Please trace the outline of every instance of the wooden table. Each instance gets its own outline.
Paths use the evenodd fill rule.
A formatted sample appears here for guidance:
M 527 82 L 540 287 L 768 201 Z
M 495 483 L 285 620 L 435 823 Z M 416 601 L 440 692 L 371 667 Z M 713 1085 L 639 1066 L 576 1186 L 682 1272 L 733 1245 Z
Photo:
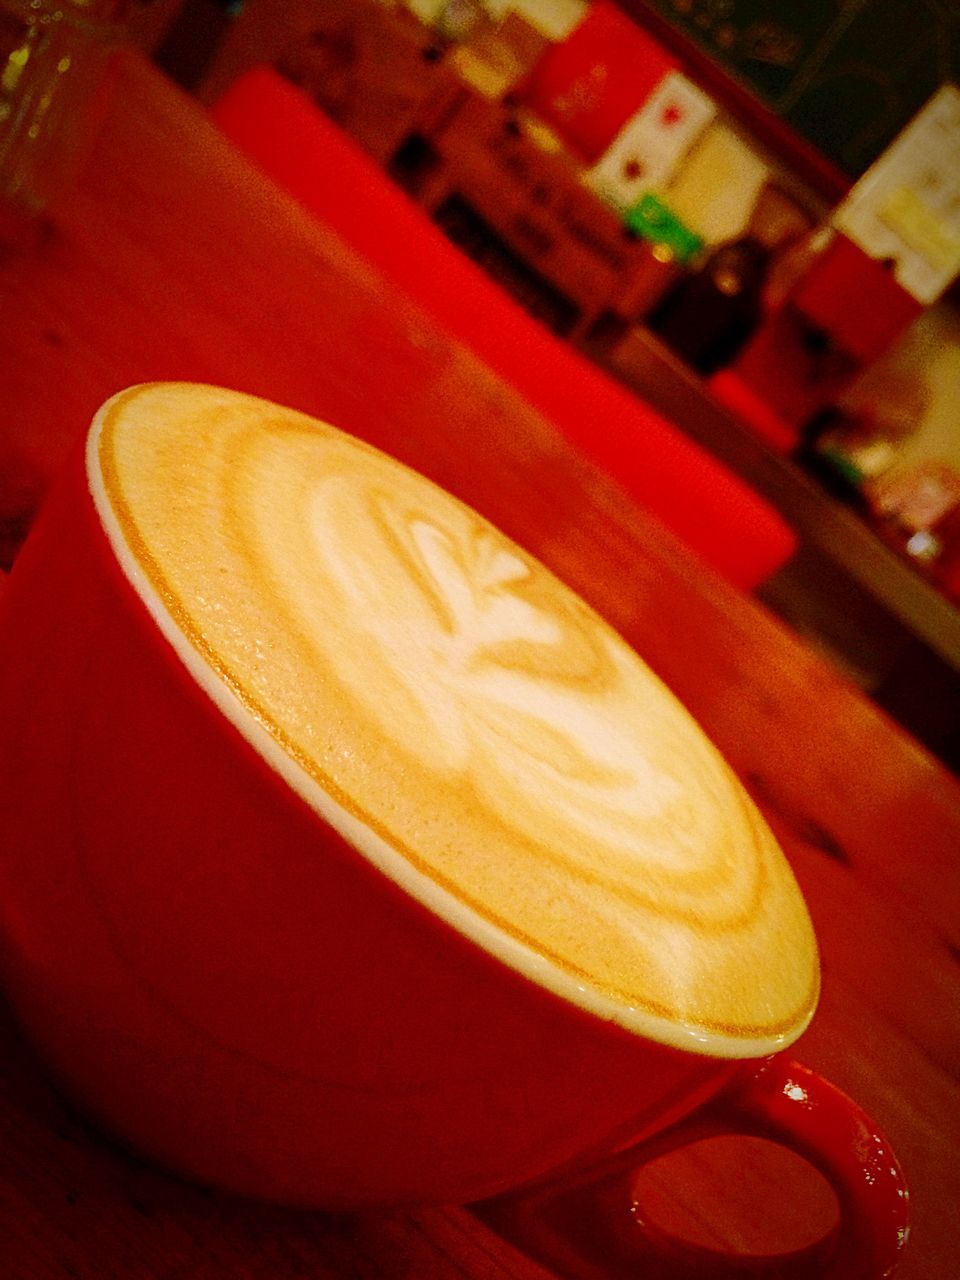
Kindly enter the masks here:
M 184 377 L 235 386 L 316 413 L 388 449 L 454 490 L 531 548 L 612 621 L 686 702 L 743 777 L 780 837 L 808 898 L 822 944 L 825 986 L 820 1012 L 796 1052 L 870 1109 L 896 1145 L 912 1185 L 916 1230 L 901 1273 L 905 1280 L 941 1280 L 955 1273 L 960 1244 L 960 785 L 760 608 L 706 570 L 481 366 L 237 156 L 189 102 L 133 54 L 120 59 L 113 108 L 79 186 L 32 248 L 7 246 L 0 261 L 0 311 L 4 326 L 0 371 L 0 517 L 26 510 L 103 399 L 128 383 Z M 0 1272 L 11 1280 L 295 1277 L 526 1278 L 544 1275 L 459 1207 L 335 1217 L 246 1204 L 179 1182 L 116 1151 L 66 1109 L 8 1018 L 0 1019 Z M 705 1170 L 681 1164 L 663 1174 L 664 1199 L 682 1214 Z M 786 1185 L 763 1193 L 766 1215 L 800 1195 Z M 743 1182 L 726 1174 L 708 1194 Z

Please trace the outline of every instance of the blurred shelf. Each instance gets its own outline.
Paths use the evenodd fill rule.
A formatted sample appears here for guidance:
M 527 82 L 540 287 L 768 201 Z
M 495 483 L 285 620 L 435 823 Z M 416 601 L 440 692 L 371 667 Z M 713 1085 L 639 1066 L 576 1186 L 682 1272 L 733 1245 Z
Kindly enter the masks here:
M 592 347 L 589 352 L 595 360 L 736 471 L 779 508 L 804 542 L 816 548 L 901 622 L 911 634 L 960 674 L 960 611 L 849 508 L 829 495 L 791 459 L 775 453 L 723 406 L 710 396 L 701 379 L 651 334 L 637 325 L 618 343 L 608 348 Z

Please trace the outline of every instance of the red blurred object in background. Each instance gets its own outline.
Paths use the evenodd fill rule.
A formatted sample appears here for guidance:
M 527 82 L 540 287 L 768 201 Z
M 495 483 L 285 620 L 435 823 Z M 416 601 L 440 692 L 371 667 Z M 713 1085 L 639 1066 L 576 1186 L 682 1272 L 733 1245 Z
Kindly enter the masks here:
M 805 426 L 825 408 L 837 402 L 858 374 L 877 359 L 923 311 L 925 307 L 900 285 L 888 263 L 874 259 L 839 232 L 816 257 L 780 307 L 767 317 L 730 368 L 730 375 L 789 429 L 794 431 L 797 443 Z
M 309 98 L 269 67 L 256 67 L 243 74 L 211 108 L 212 120 L 265 171 L 462 342 L 529 401 L 576 448 L 615 479 L 626 492 L 736 586 L 751 591 L 780 568 L 797 549 L 797 537 L 776 509 L 740 478 L 673 425 L 532 318 L 475 263 L 468 259 L 349 137 L 317 109 Z
M 896 280 L 892 264 L 875 259 L 843 234 L 837 232 L 790 298 L 789 305 L 810 323 L 829 334 L 832 340 L 857 360 L 865 364 L 877 358 L 925 308 Z
M 563 138 L 586 162 L 594 163 L 606 150 L 625 124 L 633 117 L 667 73 L 680 68 L 677 62 L 665 49 L 608 0 L 599 0 L 566 39 L 551 46 L 540 58 L 515 95 Z

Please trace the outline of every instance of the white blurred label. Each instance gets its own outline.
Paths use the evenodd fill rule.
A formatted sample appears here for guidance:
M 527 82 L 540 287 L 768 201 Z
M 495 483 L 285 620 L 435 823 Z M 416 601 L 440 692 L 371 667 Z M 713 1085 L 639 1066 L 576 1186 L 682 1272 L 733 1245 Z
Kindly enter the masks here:
M 833 224 L 874 259 L 894 259 L 897 282 L 921 303 L 932 304 L 960 271 L 960 88 L 944 84 L 855 185 L 833 215 Z
M 607 200 L 623 208 L 631 207 L 646 192 L 660 190 L 668 183 L 677 166 L 715 115 L 716 105 L 711 98 L 680 73 L 673 71 L 665 76 L 638 112 L 630 119 L 598 162 L 585 176 L 587 183 Z

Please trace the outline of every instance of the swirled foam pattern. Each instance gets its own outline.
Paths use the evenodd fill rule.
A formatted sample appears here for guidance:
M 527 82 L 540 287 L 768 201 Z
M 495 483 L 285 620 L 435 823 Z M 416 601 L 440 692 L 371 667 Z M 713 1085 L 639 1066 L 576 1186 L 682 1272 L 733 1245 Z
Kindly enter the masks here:
M 125 392 L 102 411 L 90 455 L 91 486 L 122 564 L 173 640 L 254 746 L 266 736 L 282 769 L 320 810 L 349 814 L 351 840 L 460 928 L 519 968 L 626 1022 L 674 1026 L 708 1041 L 776 1046 L 802 1031 L 817 999 L 817 954 L 806 910 L 781 851 L 731 771 L 682 707 L 618 635 L 541 565 L 466 506 L 383 454 L 324 424 L 250 397 L 206 387 L 155 384 Z

